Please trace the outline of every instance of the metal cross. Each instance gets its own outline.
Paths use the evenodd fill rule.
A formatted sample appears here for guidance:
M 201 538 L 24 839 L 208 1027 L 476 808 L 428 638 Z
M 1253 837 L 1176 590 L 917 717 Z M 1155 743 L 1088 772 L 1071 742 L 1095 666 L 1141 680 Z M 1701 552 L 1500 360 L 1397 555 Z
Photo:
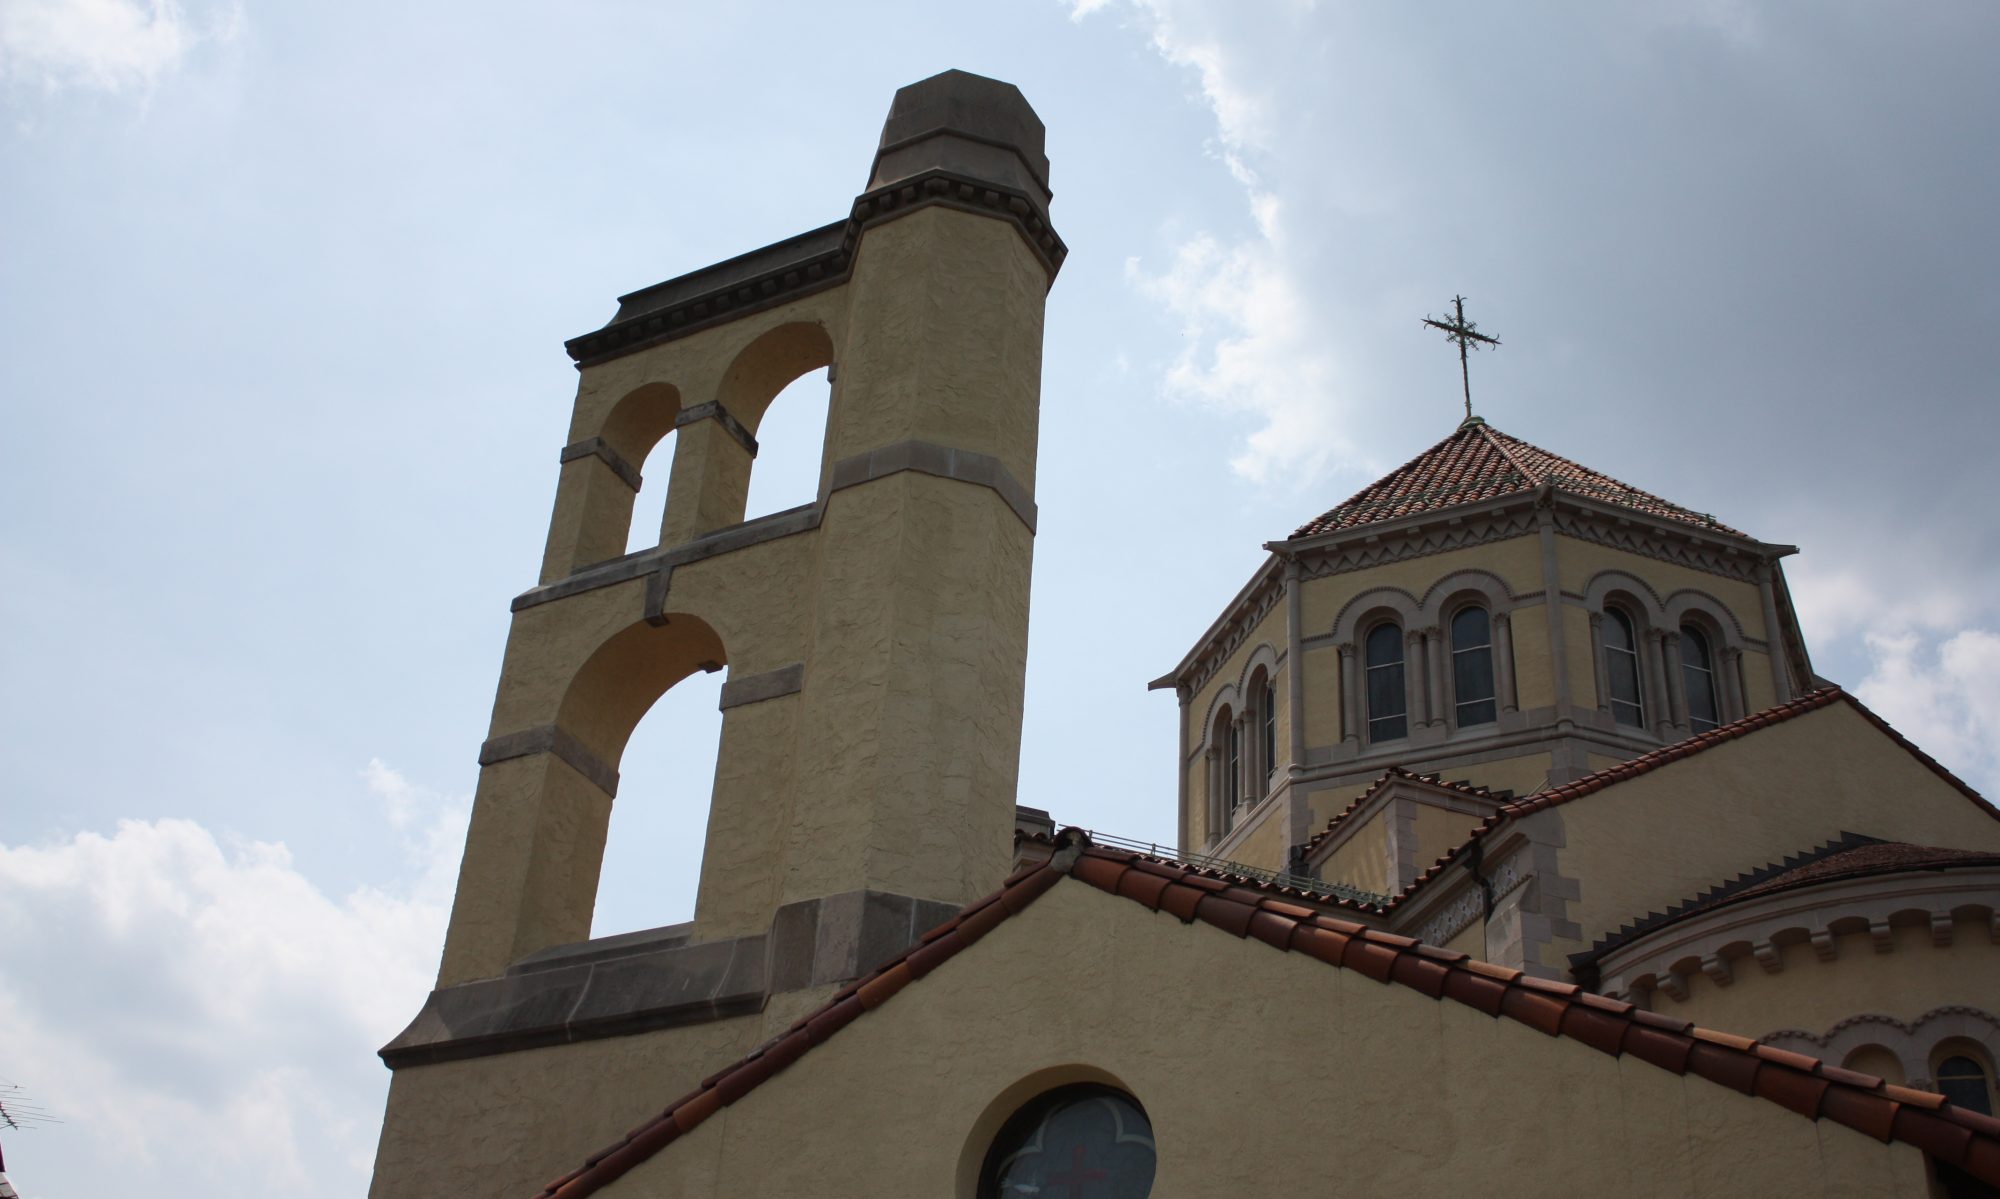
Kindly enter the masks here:
M 1479 349 L 1484 345 L 1500 346 L 1499 340 L 1476 331 L 1476 326 L 1465 318 L 1463 310 L 1464 296 L 1454 296 L 1455 319 L 1441 320 L 1429 317 L 1424 318 L 1423 323 L 1444 332 L 1449 340 L 1457 343 L 1460 352 L 1466 416 L 1466 420 L 1472 420 L 1469 387 L 1468 349 Z

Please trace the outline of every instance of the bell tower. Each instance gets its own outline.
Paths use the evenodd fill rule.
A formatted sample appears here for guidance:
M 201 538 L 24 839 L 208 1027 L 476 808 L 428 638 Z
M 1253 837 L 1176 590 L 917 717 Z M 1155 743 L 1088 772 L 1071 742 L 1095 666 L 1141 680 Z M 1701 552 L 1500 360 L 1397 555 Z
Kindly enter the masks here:
M 562 1046 L 547 1077 L 575 1077 L 529 1103 L 521 1118 L 563 1124 L 582 1108 L 622 1111 L 603 1084 L 603 1060 L 698 1074 L 723 1049 L 756 1044 L 768 1016 L 825 997 L 1001 881 L 1010 863 L 1026 654 L 1044 301 L 1067 250 L 1051 227 L 1043 124 L 1013 85 L 952 70 L 897 91 L 864 189 L 844 219 L 624 296 L 609 324 L 566 343 L 580 375 L 538 584 L 516 598 L 437 985 L 419 1016 L 381 1055 L 395 1072 L 374 1193 L 485 1193 L 495 1163 L 457 1172 L 453 1139 L 524 1050 Z M 610 812 L 618 796 L 619 759 L 633 729 L 660 695 L 693 672 L 725 670 L 722 728 L 693 922 L 593 941 L 588 936 Z M 746 497 L 764 411 L 792 379 L 825 367 L 833 385 L 815 502 L 746 520 Z M 659 544 L 625 554 L 636 491 L 670 453 Z M 535 1135 L 520 1145 L 522 1180 L 577 1148 L 544 1154 Z M 584 1043 L 616 1041 L 611 1059 Z

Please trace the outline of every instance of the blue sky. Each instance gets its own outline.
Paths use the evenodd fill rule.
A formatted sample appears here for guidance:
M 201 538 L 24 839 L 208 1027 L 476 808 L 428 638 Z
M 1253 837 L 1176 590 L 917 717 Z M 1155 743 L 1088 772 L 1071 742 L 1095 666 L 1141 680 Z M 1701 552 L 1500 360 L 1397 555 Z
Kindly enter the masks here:
M 0 703 L 14 767 L 0 806 L 0 1070 L 68 1122 L 3 1140 L 23 1194 L 356 1193 L 367 1177 L 387 1074 L 370 1055 L 414 1013 L 433 971 L 512 596 L 533 583 L 575 378 L 560 341 L 604 322 L 618 294 L 840 217 L 861 185 L 893 89 L 950 66 L 1017 82 L 1048 124 L 1055 222 L 1073 250 L 1048 304 L 1035 592 L 1021 799 L 1105 832 L 1171 839 L 1173 700 L 1148 692 L 1261 559 L 1259 547 L 1452 430 L 1460 402 L 1452 348 L 1417 323 L 1461 292 L 1504 347 L 1475 361 L 1475 404 L 1499 427 L 1768 539 L 1801 546 L 1789 570 L 1816 664 L 1989 794 L 2000 789 L 2000 539 L 1991 515 L 2000 193 L 2000 10 L 1985 4 L 1572 3 L 1496 6 L 1125 0 L 975 6 L 573 3 L 279 5 L 251 0 L 0 0 L 0 391 L 11 453 L 0 521 Z M 661 701 L 629 749 L 597 920 L 600 933 L 684 919 L 699 851 L 719 679 L 695 679 Z M 753 514 L 809 496 L 825 385 L 806 379 L 775 406 L 762 434 Z

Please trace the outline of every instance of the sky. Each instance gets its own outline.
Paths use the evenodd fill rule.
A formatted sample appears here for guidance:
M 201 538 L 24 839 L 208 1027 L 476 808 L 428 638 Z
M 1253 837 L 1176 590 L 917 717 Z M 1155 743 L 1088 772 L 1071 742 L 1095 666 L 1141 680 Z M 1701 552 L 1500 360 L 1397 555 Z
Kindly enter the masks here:
M 2000 526 L 1992 516 L 2000 192 L 2000 6 L 1965 2 L 1382 4 L 1256 0 L 1023 0 L 1009 5 L 561 2 L 279 4 L 261 0 L 0 0 L 0 411 L 10 452 L 0 479 L 0 719 L 11 765 L 0 821 L 0 1072 L 65 1122 L 0 1137 L 23 1195 L 359 1194 L 366 1186 L 388 1075 L 372 1054 L 415 1014 L 434 975 L 512 597 L 534 583 L 576 376 L 560 342 L 604 323 L 620 294 L 840 218 L 861 186 L 894 88 L 954 66 L 1018 83 L 1047 125 L 1056 225 L 1072 250 L 1048 301 L 1031 645 L 1019 799 L 1101 832 L 1172 840 L 1174 700 L 1144 684 L 1170 669 L 1262 559 L 1261 547 L 1453 430 L 1461 404 L 1455 351 L 1419 322 L 1458 295 L 1501 347 L 1474 360 L 1474 404 L 1495 426 L 1800 552 L 1786 567 L 1815 663 L 1988 795 L 2000 793 Z M 700 850 L 721 676 L 697 676 L 649 713 L 627 752 L 594 929 L 601 934 L 686 919 Z M 762 428 L 751 515 L 810 498 L 826 389 L 822 376 L 789 388 Z M 634 524 L 658 521 L 658 468 Z

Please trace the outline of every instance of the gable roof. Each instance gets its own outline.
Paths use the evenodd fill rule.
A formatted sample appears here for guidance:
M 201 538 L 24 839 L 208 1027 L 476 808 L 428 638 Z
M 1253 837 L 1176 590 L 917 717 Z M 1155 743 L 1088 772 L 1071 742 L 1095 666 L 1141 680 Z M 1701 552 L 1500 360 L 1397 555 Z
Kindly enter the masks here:
M 1910 844 L 1844 832 L 1839 839 L 1745 873 L 1665 909 L 1626 923 L 1593 944 L 1588 950 L 1568 955 L 1573 970 L 1594 962 L 1658 930 L 1708 912 L 1769 895 L 1825 883 L 1918 872 L 2000 867 L 2000 852 L 1968 850 Z
M 1989 816 L 2000 821 L 2000 812 L 1974 789 L 1901 734 L 1859 700 L 1838 686 L 1828 686 L 1559 786 L 1551 787 L 1506 804 L 1479 824 L 1464 841 L 1440 857 L 1395 898 L 1392 904 L 1399 903 L 1440 875 L 1472 845 L 1506 821 L 1579 799 L 1704 751 L 1841 701 L 1935 774 L 1970 800 Z
M 1327 512 L 1298 527 L 1292 538 L 1304 538 L 1526 492 L 1545 485 L 1570 494 L 1716 532 L 1746 536 L 1705 514 L 1683 507 L 1494 429 L 1478 417 L 1461 424 L 1452 434 Z
M 1472 783 L 1443 780 L 1439 773 L 1420 773 L 1391 764 L 1342 810 L 1334 814 L 1320 831 L 1313 834 L 1305 844 L 1305 851 L 1309 855 L 1387 785 L 1394 781 L 1407 781 L 1459 794 L 1492 804 L 1503 804 L 1514 798 L 1513 792 L 1505 790 L 1496 791 Z
M 624 1174 L 964 950 L 1068 877 L 1188 923 L 1199 922 L 1374 979 L 1525 1024 L 1552 1037 L 1570 1038 L 1612 1056 L 1630 1056 L 1682 1076 L 1690 1073 L 1816 1119 L 1830 1119 L 1886 1142 L 1903 1141 L 1990 1184 L 2000 1185 L 2000 1121 L 1950 1103 L 1940 1095 L 1912 1090 L 1734 1035 L 1703 1029 L 1563 984 L 1471 959 L 1210 877 L 1173 860 L 1092 845 L 1081 830 L 1065 829 L 1054 859 L 1018 870 L 996 891 L 923 936 L 919 944 L 834 995 L 828 1003 L 675 1102 L 543 1189 L 537 1199 L 583 1199 Z

